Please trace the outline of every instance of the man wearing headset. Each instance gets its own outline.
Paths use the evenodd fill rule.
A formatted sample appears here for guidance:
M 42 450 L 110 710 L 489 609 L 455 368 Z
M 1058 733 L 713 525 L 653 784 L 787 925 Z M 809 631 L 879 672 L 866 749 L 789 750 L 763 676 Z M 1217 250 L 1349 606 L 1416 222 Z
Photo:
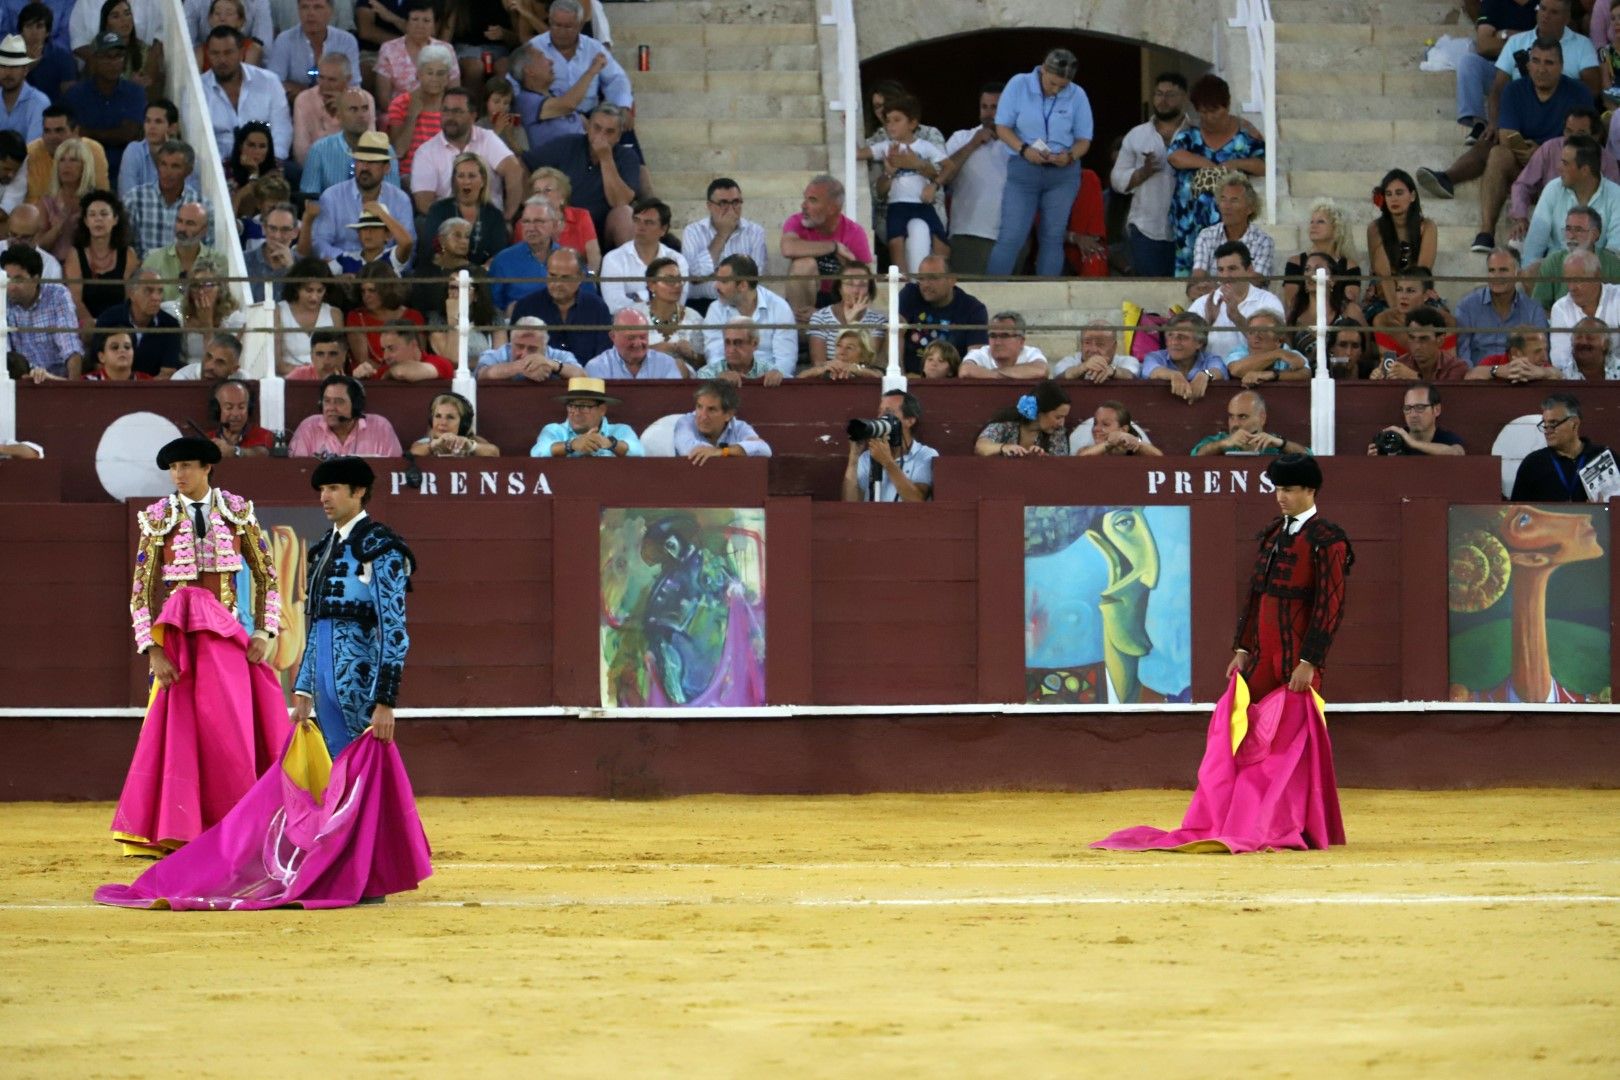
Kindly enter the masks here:
M 267 456 L 274 442 L 272 434 L 256 422 L 257 408 L 257 391 L 251 382 L 231 376 L 214 384 L 210 402 L 210 427 L 207 435 L 225 457 Z
M 368 415 L 365 410 L 365 392 L 360 382 L 349 375 L 333 374 L 321 381 L 320 388 L 320 411 L 300 423 L 289 444 L 289 456 L 330 458 L 339 456 L 400 457 L 403 449 L 396 434 L 386 417 Z

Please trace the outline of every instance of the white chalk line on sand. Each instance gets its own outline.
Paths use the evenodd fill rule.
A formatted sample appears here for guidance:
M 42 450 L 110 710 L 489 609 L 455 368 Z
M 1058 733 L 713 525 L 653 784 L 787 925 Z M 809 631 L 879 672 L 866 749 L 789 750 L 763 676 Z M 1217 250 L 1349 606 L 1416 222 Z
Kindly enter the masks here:
M 435 871 L 615 871 L 638 872 L 798 871 L 1043 870 L 1113 871 L 1223 865 L 1222 860 L 1181 856 L 1174 860 L 1149 861 L 1098 855 L 1083 860 L 951 861 L 884 861 L 727 863 L 630 861 L 526 862 L 435 862 Z M 1265 869 L 1354 871 L 1363 869 L 1432 867 L 1482 869 L 1498 868 L 1620 866 L 1620 859 L 1558 860 L 1518 860 L 1284 861 L 1265 861 Z

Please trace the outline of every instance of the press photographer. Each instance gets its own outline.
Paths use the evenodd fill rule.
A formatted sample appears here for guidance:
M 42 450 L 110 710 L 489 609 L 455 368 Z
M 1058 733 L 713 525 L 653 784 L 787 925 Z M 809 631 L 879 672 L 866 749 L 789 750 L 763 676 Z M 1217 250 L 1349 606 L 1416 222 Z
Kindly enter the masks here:
M 913 438 L 913 430 L 923 413 L 920 400 L 905 391 L 888 391 L 880 397 L 880 415 L 874 420 L 851 420 L 847 428 L 851 443 L 842 488 L 843 501 L 918 502 L 931 500 L 933 464 L 938 452 Z M 874 485 L 873 462 L 882 470 Z
M 1430 384 L 1418 383 L 1406 391 L 1402 409 L 1405 426 L 1390 426 L 1383 429 L 1367 447 L 1368 456 L 1461 455 L 1466 452 L 1462 440 L 1456 435 L 1437 426 L 1441 411 L 1440 392 Z

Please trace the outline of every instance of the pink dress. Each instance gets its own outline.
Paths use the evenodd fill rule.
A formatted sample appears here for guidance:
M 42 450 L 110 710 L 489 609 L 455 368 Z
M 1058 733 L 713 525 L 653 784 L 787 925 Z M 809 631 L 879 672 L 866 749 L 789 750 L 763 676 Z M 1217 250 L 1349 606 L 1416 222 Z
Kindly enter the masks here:
M 392 80 L 393 92 L 408 94 L 418 86 L 416 62 L 409 53 L 405 37 L 401 36 L 385 42 L 379 49 L 375 70 L 380 75 L 385 75 Z M 459 65 L 452 65 L 449 73 L 448 86 L 460 86 Z M 454 47 L 441 39 L 430 38 L 428 44 L 444 46 L 454 52 Z

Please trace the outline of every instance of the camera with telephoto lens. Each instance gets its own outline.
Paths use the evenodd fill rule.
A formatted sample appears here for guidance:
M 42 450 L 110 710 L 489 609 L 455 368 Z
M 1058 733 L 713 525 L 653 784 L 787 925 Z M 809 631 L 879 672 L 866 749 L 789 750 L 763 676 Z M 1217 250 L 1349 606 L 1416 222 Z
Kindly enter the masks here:
M 1404 455 L 1406 450 L 1406 444 L 1400 433 L 1392 430 L 1383 430 L 1375 437 L 1374 444 L 1380 456 L 1397 456 Z
M 886 440 L 890 446 L 897 449 L 902 446 L 903 432 L 901 421 L 893 416 L 884 415 L 870 420 L 856 419 L 849 421 L 847 428 L 848 437 L 854 442 L 863 442 L 873 440 Z

